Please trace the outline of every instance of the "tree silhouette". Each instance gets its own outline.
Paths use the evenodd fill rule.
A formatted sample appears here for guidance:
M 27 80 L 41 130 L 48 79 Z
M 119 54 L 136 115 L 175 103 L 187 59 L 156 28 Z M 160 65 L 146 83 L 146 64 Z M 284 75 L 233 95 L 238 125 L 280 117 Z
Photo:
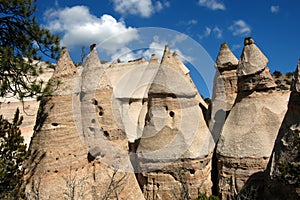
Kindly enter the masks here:
M 0 0 L 0 25 L 1 29 L 0 34 L 0 96 L 4 96 L 8 94 L 16 95 L 21 99 L 25 97 L 37 97 L 41 96 L 45 93 L 49 93 L 49 87 L 43 87 L 43 81 L 37 79 L 38 75 L 42 73 L 42 68 L 37 64 L 43 59 L 41 58 L 46 56 L 55 59 L 57 58 L 59 51 L 59 37 L 51 34 L 49 30 L 40 27 L 33 15 L 37 8 L 34 6 L 35 0 Z

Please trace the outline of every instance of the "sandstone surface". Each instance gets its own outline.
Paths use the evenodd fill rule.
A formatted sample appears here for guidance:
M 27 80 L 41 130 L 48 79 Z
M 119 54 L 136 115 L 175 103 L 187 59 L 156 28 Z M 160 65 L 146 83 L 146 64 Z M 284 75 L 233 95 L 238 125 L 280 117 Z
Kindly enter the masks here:
M 269 162 L 268 169 L 266 170 L 268 181 L 266 182 L 270 187 L 264 187 L 264 194 L 265 198 L 274 199 L 300 199 L 300 181 L 299 176 L 300 162 L 299 157 L 300 137 L 299 133 L 300 127 L 299 128 L 300 110 L 300 93 L 299 87 L 300 81 L 299 77 L 300 67 L 300 59 L 298 65 L 294 74 L 288 106 L 288 109 L 286 113 L 277 136 L 274 148 L 272 154 L 272 156 Z
M 210 109 L 208 118 L 208 122 L 210 130 L 214 136 L 215 141 L 217 141 L 220 135 L 220 133 L 225 122 L 226 118 L 230 111 L 235 101 L 237 94 L 237 82 L 238 78 L 236 73 L 237 73 L 238 60 L 229 48 L 227 43 L 223 43 L 220 48 L 218 55 L 215 66 L 216 68 L 216 73 L 214 79 L 214 85 L 213 89 L 212 102 L 210 106 Z
M 198 100 L 201 98 L 186 72 L 177 58 L 176 54 L 172 55 L 168 47 L 166 46 L 163 57 L 156 74 L 149 88 L 147 101 L 148 109 L 146 116 L 145 126 L 143 130 L 142 136 L 138 142 L 137 149 L 137 155 L 139 175 L 138 180 L 145 195 L 146 199 L 177 199 L 196 198 L 199 191 L 203 193 L 210 194 L 212 185 L 210 174 L 211 168 L 211 159 L 214 146 L 214 142 L 212 136 L 205 123 L 200 104 L 203 102 Z
M 245 38 L 245 46 L 237 69 L 238 75 L 238 94 L 234 105 L 226 121 L 219 139 L 216 152 L 218 163 L 218 189 L 222 199 L 232 199 L 236 197 L 243 187 L 245 183 L 251 175 L 258 172 L 262 172 L 266 169 L 275 141 L 282 120 L 286 111 L 289 92 L 274 90 L 275 84 L 269 72 L 267 65 L 267 59 L 255 45 L 252 38 Z
M 90 99 L 93 89 L 98 87 L 98 81 L 90 72 L 98 67 L 98 73 L 102 73 L 99 63 L 97 52 L 93 48 L 84 65 L 85 69 L 81 71 L 81 77 L 77 77 L 76 69 L 69 56 L 65 48 L 62 53 L 51 81 L 59 79 L 61 84 L 53 95 L 42 100 L 39 110 L 35 131 L 30 146 L 31 154 L 31 158 L 28 163 L 25 176 L 26 184 L 26 193 L 29 198 L 35 198 L 38 191 L 40 199 L 82 198 L 87 199 L 115 198 L 124 199 L 144 199 L 143 195 L 140 190 L 134 174 L 122 170 L 117 158 L 112 161 L 114 165 L 105 162 L 106 157 L 112 156 L 105 154 L 107 150 L 100 144 L 113 144 L 113 142 L 107 139 L 104 130 L 99 136 L 100 130 L 95 131 L 98 127 L 92 127 L 89 123 L 95 123 L 99 120 L 90 120 L 94 115 L 87 115 L 78 111 L 85 109 L 89 112 L 92 106 L 95 111 L 95 106 L 96 102 Z M 76 105 L 79 109 L 75 109 L 73 104 L 77 99 L 82 102 Z M 93 141 L 100 142 L 96 147 Z M 86 104 L 88 97 L 90 106 Z M 71 87 L 72 83 L 77 87 Z M 89 83 L 82 80 L 89 80 Z M 81 118 L 77 116 L 81 114 Z

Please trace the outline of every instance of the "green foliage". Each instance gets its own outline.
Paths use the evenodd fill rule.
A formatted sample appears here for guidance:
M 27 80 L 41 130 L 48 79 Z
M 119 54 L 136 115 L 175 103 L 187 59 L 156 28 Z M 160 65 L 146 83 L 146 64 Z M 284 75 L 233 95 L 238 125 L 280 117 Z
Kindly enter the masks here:
M 44 94 L 43 89 L 44 82 L 37 80 L 37 76 L 42 73 L 42 69 L 37 65 L 42 58 L 42 56 L 46 56 L 56 60 L 59 52 L 59 37 L 51 34 L 49 30 L 43 28 L 38 25 L 36 20 L 33 15 L 37 8 L 34 6 L 35 0 L 0 0 L 0 25 L 1 29 L 0 36 L 0 96 L 4 96 L 8 94 L 16 95 L 21 99 L 25 97 L 41 96 Z
M 283 74 L 279 71 L 275 70 L 273 73 L 273 75 L 277 78 L 278 78 Z
M 0 119 L 0 199 L 12 199 L 12 197 L 16 197 L 19 192 L 23 171 L 22 166 L 25 160 L 28 158 L 29 154 L 24 143 L 23 144 L 24 140 L 19 127 L 21 125 L 23 118 L 22 116 L 19 116 L 19 109 L 17 109 L 12 123 L 8 122 L 1 114 Z
M 294 153 L 297 152 L 295 162 L 285 162 L 279 161 L 277 162 L 279 171 L 280 171 L 279 181 L 280 181 L 285 184 L 290 184 L 294 185 L 299 188 L 300 186 L 300 161 L 299 163 L 300 157 L 299 151 L 300 149 L 300 137 L 298 134 L 297 136 L 293 138 L 293 142 L 290 148 L 290 151 L 294 151 Z
M 205 194 L 199 193 L 198 196 L 199 197 L 194 200 L 218 200 L 220 199 L 216 196 L 212 195 L 208 196 Z
M 287 73 L 286 74 L 287 78 L 291 78 L 292 77 L 294 73 L 293 72 L 289 72 Z

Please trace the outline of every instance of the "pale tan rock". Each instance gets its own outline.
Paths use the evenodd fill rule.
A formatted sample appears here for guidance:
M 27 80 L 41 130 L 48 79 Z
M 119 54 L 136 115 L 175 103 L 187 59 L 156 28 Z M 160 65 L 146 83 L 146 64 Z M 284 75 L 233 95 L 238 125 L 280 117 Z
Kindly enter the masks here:
M 138 143 L 137 152 L 138 165 L 140 172 L 138 180 L 143 189 L 144 194 L 146 199 L 160 198 L 165 199 L 182 199 L 181 193 L 182 182 L 187 182 L 188 191 L 192 198 L 197 197 L 197 188 L 204 193 L 210 194 L 212 185 L 210 175 L 211 165 L 211 159 L 214 143 L 211 135 L 205 123 L 199 103 L 197 91 L 191 82 L 178 65 L 178 62 L 171 54 L 168 47 L 166 47 L 162 60 L 156 75 L 149 89 L 148 98 L 148 111 L 146 117 L 146 122 L 141 139 Z M 177 179 L 182 175 L 181 180 Z M 198 165 L 200 163 L 204 164 Z
M 299 132 L 300 106 L 299 102 L 300 98 L 299 87 L 300 82 L 299 77 L 299 72 L 300 64 L 298 61 L 298 65 L 294 74 L 288 106 L 288 109 L 286 113 L 277 136 L 273 151 L 272 152 L 272 157 L 270 158 L 268 167 L 266 171 L 267 177 L 269 187 L 265 187 L 264 194 L 263 194 L 266 198 L 273 199 L 300 199 L 300 183 L 299 176 L 296 171 L 299 169 L 300 162 L 299 159 Z
M 113 160 L 114 165 L 106 165 L 105 159 L 111 155 L 105 154 L 107 149 L 103 148 L 102 144 L 114 144 L 111 142 L 101 140 L 104 132 L 100 137 L 93 132 L 93 127 L 89 125 L 87 121 L 93 116 L 85 115 L 81 113 L 81 118 L 77 118 L 73 116 L 80 113 L 74 109 L 72 102 L 79 99 L 83 103 L 75 105 L 89 112 L 90 107 L 95 106 L 95 101 L 90 102 L 91 106 L 81 104 L 87 102 L 95 85 L 99 83 L 94 81 L 89 69 L 93 70 L 98 68 L 100 64 L 96 50 L 93 48 L 84 66 L 91 67 L 82 73 L 86 79 L 93 81 L 90 83 L 83 83 L 74 90 L 74 88 L 65 87 L 63 93 L 55 93 L 50 97 L 46 98 L 41 102 L 37 121 L 37 126 L 30 147 L 32 155 L 27 167 L 25 176 L 26 184 L 26 191 L 28 198 L 32 197 L 38 189 L 40 193 L 40 199 L 51 199 L 72 198 L 68 195 L 75 184 L 75 198 L 81 197 L 85 199 L 100 199 L 104 197 L 112 180 L 116 182 L 126 176 L 121 182 L 119 190 L 115 190 L 108 196 L 113 199 L 118 191 L 119 199 L 144 199 L 133 173 L 128 173 L 122 170 L 122 166 L 118 163 L 118 159 Z M 69 57 L 67 52 L 63 51 L 57 66 L 56 70 L 61 71 L 61 67 L 72 70 L 73 64 Z M 58 87 L 68 82 L 79 83 L 75 73 L 67 73 L 67 75 L 59 76 L 59 72 L 53 77 L 59 79 L 61 83 Z M 93 146 L 94 144 L 89 137 L 93 137 L 96 142 L 100 142 L 98 146 Z M 81 86 L 81 93 L 76 93 Z M 114 179 L 111 178 L 116 170 Z M 94 123 L 97 121 L 88 121 Z M 59 87 L 57 91 L 61 91 Z
M 227 43 L 222 43 L 220 49 L 216 62 L 216 66 L 219 71 L 222 71 L 227 68 L 234 69 L 236 69 L 238 64 L 238 59 L 236 57 L 229 48 Z
M 238 76 L 244 76 L 254 74 L 257 72 L 261 71 L 267 66 L 268 60 L 267 58 L 260 50 L 255 44 L 253 39 L 250 36 L 249 38 L 245 38 L 244 43 L 244 48 L 239 61 L 239 66 L 237 72 Z
M 245 38 L 245 46 L 237 69 L 239 77 L 238 80 L 238 94 L 233 107 L 228 116 L 224 125 L 217 145 L 216 154 L 218 162 L 218 190 L 222 199 L 233 199 L 242 189 L 247 180 L 255 174 L 262 173 L 266 169 L 275 141 L 282 120 L 286 111 L 287 107 L 289 92 L 274 90 L 273 82 L 275 84 L 266 65 L 268 60 L 255 45 L 251 38 Z M 258 181 L 264 177 L 258 175 L 251 181 Z
M 23 117 L 23 121 L 20 127 L 21 133 L 24 138 L 24 141 L 28 148 L 32 136 L 39 106 L 39 102 L 34 98 L 24 98 L 22 103 L 16 96 L 11 96 L 9 93 L 7 97 L 0 98 L 0 115 L 3 115 L 7 120 L 11 122 L 13 120 L 16 109 L 19 108 L 20 112 L 20 115 L 24 116 Z M 42 68 L 43 72 L 38 78 L 38 80 L 42 80 L 46 83 L 47 83 L 53 73 L 53 69 L 49 68 L 47 64 L 42 62 L 40 62 L 37 66 Z
M 237 82 L 238 78 L 236 73 L 238 64 L 238 60 L 228 47 L 227 43 L 222 43 L 216 61 L 215 68 L 216 66 L 216 73 L 214 79 L 213 92 L 212 96 L 212 100 L 209 111 L 208 122 L 209 127 L 214 137 L 215 142 L 217 142 L 224 124 L 227 116 L 232 108 L 236 98 L 237 94 Z

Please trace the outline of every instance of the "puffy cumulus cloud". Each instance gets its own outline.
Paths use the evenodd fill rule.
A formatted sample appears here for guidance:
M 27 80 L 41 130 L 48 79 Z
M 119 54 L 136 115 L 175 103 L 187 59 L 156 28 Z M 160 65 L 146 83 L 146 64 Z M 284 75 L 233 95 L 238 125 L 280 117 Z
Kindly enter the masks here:
M 234 22 L 228 29 L 231 31 L 234 36 L 246 36 L 250 34 L 251 32 L 251 28 L 245 21 L 241 20 L 236 20 L 238 21 L 234 21 Z
M 274 13 L 275 14 L 279 12 L 279 6 L 276 6 L 272 5 L 270 9 L 271 13 Z
M 198 2 L 200 6 L 206 7 L 212 10 L 226 10 L 226 6 L 224 5 L 225 4 L 217 0 L 199 0 L 199 2 Z
M 94 43 L 98 44 L 113 36 L 120 35 L 120 37 L 114 37 L 114 39 L 104 43 L 101 48 L 109 52 L 113 52 L 117 50 L 116 49 L 124 47 L 126 44 L 134 40 L 138 39 L 138 31 L 134 28 L 126 26 L 124 21 L 118 21 L 113 17 L 104 13 L 100 18 L 96 16 L 91 14 L 88 8 L 84 6 L 76 6 L 57 10 L 49 10 L 45 13 L 45 17 L 47 22 L 47 28 L 53 32 L 62 34 L 62 45 L 69 47 L 80 46 L 85 46 Z
M 154 1 L 155 3 L 152 2 L 152 0 L 112 0 L 112 1 L 114 5 L 114 10 L 119 13 L 124 15 L 129 14 L 134 15 L 138 15 L 142 17 L 148 18 L 149 17 L 156 12 L 158 12 L 164 8 L 164 7 L 168 7 L 170 6 L 170 2 L 169 1 L 165 1 L 163 4 L 161 1 Z

